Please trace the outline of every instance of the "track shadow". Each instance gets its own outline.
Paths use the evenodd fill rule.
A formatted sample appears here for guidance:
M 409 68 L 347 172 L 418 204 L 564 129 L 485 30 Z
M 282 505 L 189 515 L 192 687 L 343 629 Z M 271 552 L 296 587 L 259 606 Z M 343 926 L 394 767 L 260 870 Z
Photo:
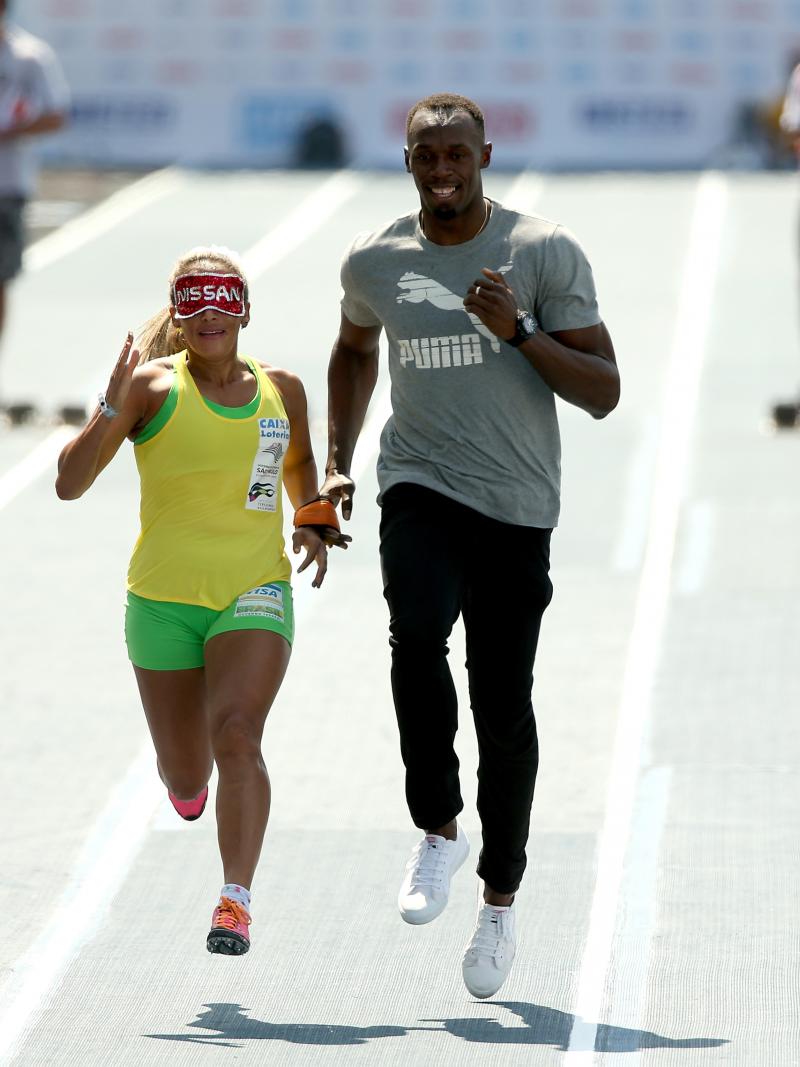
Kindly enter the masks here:
M 217 1031 L 217 1034 L 148 1034 L 143 1036 L 161 1040 L 229 1047 L 238 1047 L 238 1042 L 260 1040 L 279 1040 L 294 1044 L 315 1045 L 361 1045 L 373 1038 L 405 1036 L 408 1029 L 397 1026 L 357 1026 L 304 1023 L 273 1023 L 249 1017 L 246 1012 L 250 1010 L 237 1003 L 222 1002 L 203 1005 L 209 1010 L 200 1014 L 197 1019 L 186 1025 L 210 1031 Z
M 428 1019 L 420 1021 L 440 1024 L 446 1032 L 470 1042 L 483 1043 L 549 1046 L 559 1050 L 567 1051 L 574 1020 L 573 1015 L 546 1006 L 523 1002 L 490 1001 L 485 1003 L 485 1008 L 504 1008 L 522 1020 L 524 1026 L 507 1027 L 495 1019 Z M 609 1052 L 630 1052 L 654 1048 L 693 1049 L 718 1047 L 728 1043 L 727 1039 L 708 1037 L 674 1038 L 647 1031 L 605 1024 L 598 1024 L 595 1050 Z
M 273 1023 L 249 1017 L 246 1013 L 251 1010 L 236 1003 L 209 1003 L 196 1019 L 186 1026 L 216 1033 L 146 1034 L 151 1039 L 238 1048 L 241 1041 L 283 1041 L 294 1044 L 328 1046 L 361 1045 L 375 1038 L 398 1037 L 421 1031 L 447 1033 L 467 1042 L 506 1045 L 548 1046 L 566 1051 L 575 1016 L 552 1008 L 532 1003 L 493 1001 L 478 1006 L 489 1010 L 502 1008 L 521 1019 L 524 1025 L 510 1027 L 495 1018 L 445 1018 L 420 1020 L 421 1025 L 405 1027 L 384 1025 L 362 1027 L 343 1025 L 303 1023 Z M 718 1047 L 728 1043 L 727 1039 L 708 1037 L 673 1038 L 644 1030 L 601 1024 L 597 1028 L 596 1051 L 629 1052 L 656 1048 L 693 1049 Z

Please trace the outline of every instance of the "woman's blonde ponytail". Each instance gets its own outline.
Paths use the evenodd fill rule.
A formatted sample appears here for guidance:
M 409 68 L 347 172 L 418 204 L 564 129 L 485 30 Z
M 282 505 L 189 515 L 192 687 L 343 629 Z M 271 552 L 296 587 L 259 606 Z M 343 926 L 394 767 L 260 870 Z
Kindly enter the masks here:
M 174 354 L 181 351 L 185 346 L 180 329 L 174 326 L 171 320 L 169 309 L 164 308 L 153 316 L 142 326 L 137 339 L 137 345 L 140 354 L 139 363 L 144 363 L 151 359 Z

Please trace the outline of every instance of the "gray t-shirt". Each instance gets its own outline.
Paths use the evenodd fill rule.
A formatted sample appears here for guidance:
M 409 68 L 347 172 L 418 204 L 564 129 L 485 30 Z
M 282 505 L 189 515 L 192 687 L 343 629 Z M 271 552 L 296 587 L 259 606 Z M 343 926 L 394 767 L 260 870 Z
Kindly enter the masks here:
M 505 209 L 495 201 L 487 227 L 469 242 L 444 247 L 428 241 L 420 230 L 417 213 L 400 218 L 379 232 L 357 236 L 342 263 L 343 312 L 356 326 L 383 326 L 388 336 L 392 414 L 383 430 L 377 469 L 381 495 L 396 483 L 409 482 L 426 486 L 502 522 L 547 528 L 557 525 L 560 499 L 560 442 L 554 394 L 520 352 L 500 340 L 463 307 L 463 299 L 484 266 L 504 273 L 520 307 L 531 311 L 545 332 L 588 327 L 600 321 L 591 269 L 576 239 L 559 224 Z

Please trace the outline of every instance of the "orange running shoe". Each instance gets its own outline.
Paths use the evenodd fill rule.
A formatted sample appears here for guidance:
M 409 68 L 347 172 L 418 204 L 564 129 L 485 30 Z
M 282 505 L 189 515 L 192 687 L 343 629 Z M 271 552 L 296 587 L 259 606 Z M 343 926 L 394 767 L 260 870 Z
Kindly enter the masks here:
M 250 948 L 249 929 L 251 918 L 245 906 L 230 898 L 223 896 L 212 914 L 212 927 L 207 938 L 207 948 L 209 952 L 230 955 L 238 955 L 246 953 Z

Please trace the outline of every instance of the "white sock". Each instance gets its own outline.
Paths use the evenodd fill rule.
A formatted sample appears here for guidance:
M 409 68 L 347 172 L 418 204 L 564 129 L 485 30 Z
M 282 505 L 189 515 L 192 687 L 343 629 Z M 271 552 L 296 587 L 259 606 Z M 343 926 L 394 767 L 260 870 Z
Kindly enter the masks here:
M 251 895 L 248 889 L 240 885 L 231 883 L 233 884 L 224 884 L 220 892 L 220 897 L 226 897 L 234 900 L 243 905 L 249 911 L 250 907 Z

